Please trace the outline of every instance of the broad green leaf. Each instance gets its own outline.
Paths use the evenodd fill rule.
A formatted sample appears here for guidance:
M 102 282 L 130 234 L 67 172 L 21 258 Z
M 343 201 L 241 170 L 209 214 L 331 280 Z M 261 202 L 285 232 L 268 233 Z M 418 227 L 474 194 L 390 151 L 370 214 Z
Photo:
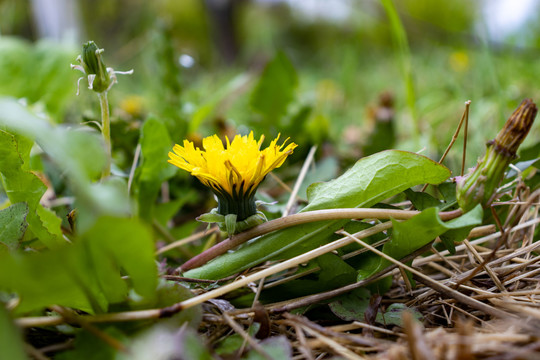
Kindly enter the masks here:
M 307 190 L 310 184 L 323 181 L 328 181 L 334 178 L 338 175 L 339 168 L 338 159 L 330 156 L 325 158 L 319 162 L 315 164 L 314 168 L 310 169 L 306 175 L 305 179 L 298 193 L 301 198 L 307 198 Z
M 267 64 L 251 96 L 250 103 L 253 109 L 264 116 L 265 120 L 274 122 L 279 121 L 280 118 L 287 113 L 288 106 L 294 98 L 294 93 L 298 84 L 298 80 L 296 72 L 291 62 L 283 52 L 278 52 L 272 61 Z
M 1 354 L 0 355 L 2 359 L 17 360 L 24 360 L 28 359 L 24 351 L 22 336 L 18 328 L 14 325 L 7 312 L 4 306 L 4 304 L 0 303 L 0 349 Z
M 189 122 L 187 133 L 196 133 L 203 122 L 215 112 L 216 107 L 232 94 L 242 90 L 251 80 L 251 76 L 243 73 L 236 76 L 226 83 L 226 84 L 215 91 L 209 94 L 204 103 L 199 106 L 193 113 Z M 188 104 L 193 106 L 193 104 Z
M 226 337 L 218 343 L 215 349 L 215 353 L 219 355 L 224 358 L 235 354 L 242 345 L 244 341 L 243 337 L 236 333 Z M 261 326 L 257 323 L 252 323 L 246 331 L 249 336 L 254 337 L 258 331 Z
M 148 228 L 136 219 L 104 217 L 98 221 L 94 227 L 82 236 L 89 248 L 96 254 L 94 258 L 96 275 L 105 289 L 106 284 L 112 285 L 111 281 L 114 277 L 114 273 L 104 272 L 99 273 L 100 267 L 110 261 L 119 268 L 123 268 L 130 277 L 136 292 L 143 297 L 153 297 L 157 284 L 157 268 L 154 259 L 154 245 L 152 235 Z
M 196 198 L 196 192 L 191 189 L 186 192 L 185 196 L 163 203 L 159 203 L 154 205 L 153 218 L 159 222 L 162 226 L 166 226 L 167 222 L 177 213 L 186 202 L 195 198 Z
M 445 204 L 446 205 L 442 208 L 444 209 L 448 209 L 455 205 L 457 206 L 456 191 L 456 182 L 448 181 L 442 183 L 437 186 L 438 191 L 440 192 L 444 200 Z
M 370 303 L 370 292 L 365 288 L 360 288 L 341 296 L 336 300 L 330 303 L 329 306 L 331 310 L 336 316 L 345 321 L 360 321 L 364 322 L 364 314 Z
M 281 336 L 271 337 L 260 342 L 262 349 L 269 355 L 271 359 L 278 359 L 283 360 L 292 359 L 292 350 L 291 345 L 289 341 L 284 335 L 279 335 Z M 267 360 L 267 358 L 255 350 L 253 348 L 247 355 L 246 360 Z
M 412 186 L 427 183 L 437 184 L 443 181 L 450 175 L 450 171 L 445 167 L 423 156 L 403 151 L 389 150 L 361 159 L 350 169 L 340 177 L 327 183 L 318 183 L 311 186 L 308 190 L 309 204 L 301 212 L 323 209 L 365 207 L 369 207 Z M 215 279 L 225 277 L 268 260 L 288 258 L 312 249 L 325 243 L 330 239 L 334 232 L 346 224 L 347 220 L 332 220 L 315 223 L 311 223 L 289 228 L 266 235 L 232 253 L 225 254 L 199 268 L 188 271 L 184 274 L 189 277 Z
M 355 280 L 356 270 L 345 262 L 338 256 L 329 252 L 317 258 L 316 261 L 321 269 L 319 276 L 319 280 L 321 287 L 328 288 L 334 288 L 345 285 Z
M 450 176 L 450 172 L 447 168 L 428 158 L 414 153 L 396 150 L 387 150 L 361 159 L 350 169 L 337 179 L 323 183 L 315 183 L 308 188 L 308 197 L 309 203 L 302 212 L 322 209 L 339 208 L 368 207 L 378 202 L 407 189 L 404 184 L 412 183 L 410 187 L 423 183 L 438 184 Z
M 65 246 L 59 249 L 41 253 L 4 255 L 0 260 L 0 290 L 15 293 L 19 296 L 20 302 L 15 311 L 19 313 L 25 313 L 32 310 L 41 309 L 51 304 L 57 304 L 82 310 L 91 313 L 96 310 L 104 310 L 107 304 L 106 299 L 99 293 L 100 289 L 96 285 L 92 274 L 83 250 L 81 246 Z
M 108 304 L 122 301 L 127 298 L 128 287 L 122 277 L 122 268 L 133 284 L 134 289 L 140 296 L 149 297 L 154 295 L 157 278 L 157 272 L 154 256 L 153 240 L 150 232 L 145 225 L 134 219 L 103 217 L 88 231 L 72 245 L 42 253 L 22 254 L 4 254 L 0 260 L 0 290 L 16 293 L 20 298 L 20 303 L 16 309 L 18 313 L 41 309 L 51 304 L 63 305 L 88 312 L 106 311 Z
M 40 179 L 28 169 L 29 157 L 29 144 L 28 140 L 21 137 L 16 137 L 4 131 L 0 130 L 0 173 L 4 190 L 12 204 L 23 202 L 27 204 L 28 208 L 28 212 L 26 220 L 32 233 L 47 246 L 52 248 L 57 247 L 64 243 L 60 227 L 61 220 L 49 210 L 44 208 L 40 203 L 40 199 L 46 190 L 46 187 Z M 23 152 L 19 152 L 19 146 Z
M 416 209 L 421 211 L 428 208 L 432 207 L 436 207 L 440 209 L 442 207 L 447 204 L 442 202 L 430 195 L 424 192 L 416 192 L 408 188 L 404 193 L 411 202 Z
M 168 152 L 172 150 L 172 143 L 166 126 L 161 122 L 154 118 L 149 118 L 144 124 L 141 130 L 141 136 L 140 140 L 142 157 L 142 162 L 139 168 L 138 185 L 138 189 L 139 215 L 148 221 L 152 218 L 154 204 L 160 190 L 162 183 L 173 176 L 176 172 L 176 168 L 166 161 Z
M 398 260 L 427 244 L 438 236 L 450 230 L 462 230 L 467 233 L 474 226 L 481 224 L 483 212 L 481 206 L 479 205 L 471 211 L 455 219 L 445 222 L 440 219 L 437 208 L 429 208 L 409 220 L 401 222 L 393 220 L 393 234 L 392 239 L 383 246 L 383 252 L 388 255 Z M 372 274 L 376 273 L 391 264 L 389 261 L 381 258 L 379 266 Z M 362 277 L 364 279 L 365 273 Z
M 118 352 L 115 348 L 104 343 L 104 341 L 88 331 L 82 330 L 77 332 L 73 345 L 73 349 L 62 352 L 54 356 L 54 360 L 112 360 L 117 359 Z M 117 327 L 109 326 L 99 331 L 102 331 L 107 335 L 123 343 L 127 342 L 126 336 Z
M 28 224 L 26 221 L 27 214 L 29 209 L 27 204 L 23 202 L 19 202 L 5 209 L 0 211 L 0 243 L 4 244 L 12 251 L 17 249 L 19 245 L 19 242 L 23 237 L 26 231 Z

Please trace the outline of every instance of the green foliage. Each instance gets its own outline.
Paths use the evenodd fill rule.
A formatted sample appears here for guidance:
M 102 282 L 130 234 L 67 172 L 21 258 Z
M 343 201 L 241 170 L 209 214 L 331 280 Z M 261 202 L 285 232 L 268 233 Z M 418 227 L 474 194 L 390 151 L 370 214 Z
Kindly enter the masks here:
M 413 317 L 418 320 L 422 320 L 422 315 L 417 309 L 407 307 L 405 304 L 397 303 L 393 303 L 387 308 L 385 312 L 379 312 L 376 317 L 376 322 L 386 325 L 394 325 L 398 326 L 403 327 L 403 312 L 407 311 L 412 313 Z
M 399 57 L 403 81 L 405 85 L 407 104 L 412 117 L 415 122 L 416 127 L 414 135 L 420 136 L 420 125 L 417 118 L 416 99 L 412 66 L 411 54 L 408 43 L 407 35 L 394 5 L 393 0 L 381 0 L 381 2 L 384 7 L 390 22 L 393 37 L 398 54 Z
M 19 329 L 16 328 L 2 303 L 0 303 L 0 347 L 2 355 L 2 358 L 13 360 L 26 360 L 27 358 L 23 349 L 23 343 Z
M 393 234 L 392 239 L 383 246 L 383 252 L 388 255 L 398 260 L 427 244 L 438 236 L 451 230 L 459 232 L 452 238 L 462 240 L 466 236 L 472 227 L 481 224 L 483 212 L 481 206 L 478 206 L 469 212 L 455 219 L 445 222 L 440 219 L 437 208 L 428 208 L 421 213 L 406 221 L 402 222 L 392 220 L 393 224 Z M 391 264 L 388 260 L 379 257 L 379 265 L 369 274 L 362 273 L 361 278 L 365 278 L 372 274 L 374 274 Z
M 434 197 L 424 192 L 416 192 L 409 189 L 405 191 L 405 194 L 410 201 L 416 209 L 420 210 L 424 210 L 431 207 L 441 208 L 446 204 L 440 201 Z
M 369 305 L 370 299 L 370 291 L 364 288 L 360 288 L 341 296 L 337 299 L 329 304 L 331 311 L 339 318 L 346 321 L 365 321 L 364 314 Z
M 23 202 L 28 206 L 28 213 L 26 217 L 31 232 L 48 247 L 57 247 L 64 242 L 62 238 L 60 227 L 61 220 L 51 212 L 40 204 L 40 200 L 46 189 L 46 187 L 37 176 L 30 171 L 28 166 L 30 153 L 31 143 L 26 139 L 16 137 L 4 131 L 0 130 L 0 173 L 2 176 L 2 182 L 9 199 L 13 204 Z
M 291 344 L 285 336 L 276 336 L 263 340 L 260 344 L 262 349 L 270 358 L 275 359 L 292 359 L 292 351 Z M 269 357 L 263 355 L 256 351 L 257 350 L 252 349 L 245 357 L 246 360 L 265 360 Z
M 169 281 L 162 281 L 161 280 L 158 285 L 155 296 L 148 298 L 135 297 L 129 301 L 129 308 L 133 310 L 141 310 L 149 308 L 165 308 L 193 297 L 192 292 L 186 287 L 181 284 Z M 158 320 L 161 323 L 165 323 L 172 327 L 177 327 L 186 325 L 194 329 L 198 328 L 202 319 L 202 310 L 201 306 L 195 306 L 173 315 L 172 317 Z M 150 320 L 146 323 L 151 324 L 157 322 L 154 320 Z
M 17 138 L 3 135 L 4 141 L 7 147 L 2 147 L 4 153 L 8 148 L 15 149 L 15 142 L 20 143 L 20 135 L 33 140 L 48 154 L 55 165 L 65 176 L 66 182 L 76 197 L 78 212 L 78 226 L 83 231 L 91 226 L 100 215 L 127 215 L 130 210 L 127 196 L 126 183 L 119 179 L 113 179 L 97 184 L 91 182 L 98 177 L 105 162 L 105 156 L 101 141 L 97 134 L 79 131 L 62 127 L 53 127 L 10 98 L 0 98 L 0 127 L 17 134 Z M 28 185 L 20 189 L 21 196 L 30 197 L 35 202 L 41 197 L 39 180 L 27 170 L 22 169 L 16 173 L 25 178 Z M 41 210 L 40 205 L 36 205 L 41 222 L 46 220 L 51 227 L 52 237 L 46 234 L 40 233 L 46 242 L 49 238 L 56 239 L 59 235 L 59 230 L 54 230 L 50 224 L 54 221 L 53 215 L 47 210 Z M 29 153 L 32 143 L 24 139 L 24 153 Z M 11 154 L 12 164 L 17 163 L 16 155 Z M 17 169 L 8 168 L 11 173 Z M 23 163 L 18 167 L 28 166 Z M 0 159 L 3 163 L 9 160 Z M 26 219 L 31 225 L 31 219 Z M 59 219 L 54 225 L 59 225 Z
M 116 359 L 121 360 L 143 360 L 155 358 L 160 359 L 172 359 L 176 358 L 189 359 L 212 360 L 213 358 L 204 344 L 202 340 L 193 329 L 184 326 L 179 329 L 164 325 L 159 325 L 151 328 L 139 335 L 130 341 L 128 353 L 119 353 Z
M 308 188 L 309 205 L 304 208 L 301 212 L 323 209 L 363 207 L 369 207 L 412 186 L 424 183 L 439 183 L 445 180 L 450 174 L 447 168 L 425 157 L 412 153 L 400 151 L 385 151 L 359 160 L 352 168 L 336 179 L 325 183 L 316 183 Z M 225 277 L 268 260 L 288 258 L 312 249 L 327 242 L 334 232 L 345 225 L 348 221 L 340 220 L 305 224 L 281 230 L 264 236 L 232 253 L 225 254 L 203 266 L 186 272 L 185 276 L 198 278 L 217 279 Z
M 135 291 L 140 295 L 146 297 L 152 297 L 156 286 L 157 272 L 153 257 L 153 242 L 150 231 L 136 219 L 101 217 L 88 232 L 84 233 L 76 243 L 53 251 L 31 254 L 4 254 L 0 263 L 0 289 L 16 293 L 20 298 L 20 303 L 16 310 L 20 313 L 41 309 L 51 304 L 64 305 L 92 313 L 106 311 L 109 303 L 119 303 L 127 298 L 128 286 L 122 278 L 122 269 L 128 275 Z
M 356 321 L 365 322 L 365 314 L 369 307 L 370 303 L 370 292 L 364 288 L 360 288 L 341 296 L 337 299 L 329 304 L 330 309 L 336 316 L 345 321 Z M 386 325 L 392 325 L 403 326 L 402 319 L 402 315 L 403 311 L 410 311 L 417 320 L 423 317 L 416 309 L 407 307 L 405 304 L 395 303 L 389 306 L 386 311 L 378 310 L 375 318 L 375 322 Z
M 172 150 L 172 142 L 166 127 L 163 123 L 152 117 L 146 120 L 141 130 L 140 144 L 141 146 L 142 162 L 138 168 L 138 185 L 137 194 L 139 209 L 139 216 L 144 219 L 151 222 L 153 214 L 153 208 L 163 182 L 171 178 L 176 172 L 176 168 L 166 162 L 168 152 Z
M 47 41 L 40 41 L 34 45 L 18 38 L 3 36 L 0 39 L 0 86 L 0 94 L 25 98 L 31 103 L 42 102 L 49 113 L 56 117 L 63 114 L 68 99 L 73 96 L 75 88 L 73 84 L 76 80 L 76 74 L 70 70 L 68 65 L 74 57 L 75 51 L 62 45 Z
M 271 62 L 267 64 L 251 96 L 250 104 L 255 111 L 263 115 L 266 125 L 273 124 L 279 124 L 280 119 L 287 113 L 287 109 L 289 105 L 294 98 L 295 92 L 298 82 L 296 71 L 285 53 L 279 51 Z
M 29 210 L 27 204 L 23 202 L 20 202 L 0 211 L 0 253 L 7 251 L 15 251 L 19 246 L 19 242 L 22 240 L 28 226 L 26 219 Z
M 26 23 L 27 9 L 14 0 L 0 5 L 6 13 L 0 26 L 0 94 L 17 98 L 0 98 L 0 299 L 21 300 L 10 314 L 0 305 L 0 358 L 26 359 L 23 341 L 10 316 L 45 315 L 44 308 L 55 303 L 81 312 L 96 313 L 164 308 L 189 298 L 193 292 L 182 284 L 158 281 L 154 241 L 160 241 L 147 225 L 157 222 L 177 240 L 198 230 L 194 218 L 211 207 L 207 192 L 183 177 L 169 183 L 171 202 L 161 188 L 177 171 L 165 161 L 173 143 L 218 131 L 219 135 L 252 130 L 269 137 L 278 132 L 300 145 L 289 163 L 278 171 L 280 179 L 290 185 L 300 169 L 294 161 L 304 157 L 311 143 L 318 145 L 322 157 L 306 177 L 298 196 L 310 202 L 302 211 L 343 207 L 385 207 L 376 203 L 397 195 L 400 201 L 406 197 L 423 213 L 406 222 L 393 222 L 394 228 L 364 240 L 371 243 L 390 237 L 382 252 L 399 259 L 439 236 L 450 252 L 483 218 L 479 207 L 454 221 L 442 222 L 436 213 L 455 206 L 455 183 L 445 181 L 428 194 L 408 188 L 425 183 L 437 184 L 450 176 L 449 170 L 419 155 L 397 151 L 383 152 L 363 159 L 339 178 L 341 167 L 368 153 L 392 147 L 413 151 L 425 147 L 430 158 L 438 158 L 456 126 L 464 99 L 472 99 L 467 166 L 483 151 L 486 128 L 496 128 L 502 114 L 524 95 L 535 98 L 540 94 L 535 80 L 540 74 L 531 51 L 516 52 L 502 42 L 505 51 L 496 52 L 469 41 L 480 5 L 460 0 L 433 5 L 428 1 L 384 0 L 365 6 L 351 5 L 349 18 L 335 22 L 324 17 L 313 19 L 286 6 L 263 7 L 257 2 L 235 2 L 234 23 L 240 46 L 237 62 L 224 67 L 210 41 L 220 41 L 219 23 L 207 15 L 205 5 L 197 0 L 153 2 L 135 1 L 127 8 L 121 4 L 80 2 L 82 17 L 92 16 L 93 29 L 85 29 L 107 49 L 107 60 L 135 70 L 135 75 L 111 94 L 111 111 L 114 172 L 111 178 L 98 182 L 106 160 L 102 139 L 89 127 L 76 125 L 97 119 L 96 97 L 74 98 L 78 73 L 68 69 L 78 50 L 44 41 L 29 42 L 8 36 Z M 46 331 L 74 335 L 73 349 L 50 356 L 60 359 L 128 359 L 169 358 L 212 359 L 215 353 L 235 354 L 245 340 L 240 336 L 227 334 L 214 352 L 194 330 L 200 325 L 202 309 L 199 305 L 166 319 L 148 319 L 119 324 L 94 324 L 99 330 L 123 343 L 129 350 L 124 354 L 81 327 L 64 325 Z M 343 227 L 350 233 L 374 226 L 371 222 L 341 220 L 302 225 L 264 236 L 185 275 L 195 277 L 220 278 L 263 262 L 286 259 L 337 239 L 335 231 Z M 322 270 L 263 291 L 260 301 L 287 300 L 294 296 L 324 291 L 370 276 L 390 264 L 371 252 L 343 260 L 339 257 L 361 248 L 356 242 L 300 266 L 296 275 L 318 267 Z M 520 175 L 532 191 L 539 186 L 537 127 L 515 166 L 523 172 L 508 171 L 505 183 Z M 369 303 L 369 291 L 359 289 L 330 302 L 331 311 L 344 321 L 362 320 Z M 395 99 L 395 123 L 378 125 L 371 134 L 364 130 L 373 118 L 371 106 L 379 93 L 390 90 Z M 187 255 L 209 245 L 202 241 L 168 252 L 159 265 L 163 273 L 173 270 Z M 286 359 L 293 355 L 286 337 L 271 337 L 258 343 L 271 358 Z M 394 303 L 377 315 L 376 323 L 401 326 L 402 311 L 416 311 Z M 265 209 L 281 210 L 289 193 L 263 188 L 274 183 L 269 178 L 258 195 L 281 202 Z M 138 140 L 142 154 L 129 193 L 126 181 Z M 460 137 L 444 163 L 452 170 L 461 168 Z M 391 286 L 389 276 L 368 289 L 382 293 Z M 140 110 L 128 112 L 122 100 L 136 96 Z M 64 215 L 76 209 L 75 228 L 68 228 Z M 248 347 L 242 359 L 264 359 L 262 355 Z M 192 67 L 184 67 L 178 58 L 185 54 L 195 59 Z M 271 59 L 259 74 L 260 60 Z M 519 41 L 533 37 L 520 31 Z M 352 128 L 355 138 L 343 140 Z M 253 336 L 257 328 L 255 323 L 247 331 Z M 34 31 L 25 31 L 24 37 L 34 37 Z M 327 181 L 307 188 L 308 183 Z
M 84 331 L 77 334 L 74 343 L 74 349 L 55 356 L 55 360 L 112 360 L 116 358 L 117 351 L 112 347 L 107 344 L 93 334 Z M 102 330 L 105 334 L 119 340 L 123 340 L 124 336 L 117 328 L 110 326 Z

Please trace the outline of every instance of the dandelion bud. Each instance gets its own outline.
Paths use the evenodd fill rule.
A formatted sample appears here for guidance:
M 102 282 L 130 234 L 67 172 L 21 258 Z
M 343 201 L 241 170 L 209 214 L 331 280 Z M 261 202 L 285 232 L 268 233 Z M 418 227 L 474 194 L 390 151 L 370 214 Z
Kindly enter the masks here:
M 91 89 L 99 93 L 107 90 L 111 85 L 111 78 L 102 58 L 103 49 L 99 49 L 93 41 L 90 41 L 83 45 L 82 57 L 82 61 L 81 63 L 86 73 L 89 77 L 89 84 L 90 82 L 90 78 L 93 74 L 93 80 L 91 84 Z
M 102 57 L 103 49 L 99 49 L 95 42 L 90 41 L 83 45 L 82 54 L 77 57 L 77 60 L 81 65 L 71 65 L 72 69 L 76 69 L 82 72 L 87 76 L 88 84 L 88 88 L 98 93 L 103 93 L 109 90 L 117 81 L 116 74 L 132 74 L 133 70 L 124 72 L 116 71 L 112 68 L 105 66 Z M 79 83 L 83 78 L 85 77 L 79 78 Z
M 531 99 L 525 99 L 507 121 L 504 127 L 498 134 L 495 139 L 487 143 L 487 150 L 485 156 L 469 174 L 459 180 L 457 186 L 457 199 L 461 209 L 465 212 L 470 210 L 478 204 L 482 204 L 483 207 L 487 207 L 495 200 L 496 194 L 496 190 L 500 183 L 508 166 L 516 157 L 516 152 L 531 128 L 537 113 L 537 108 Z

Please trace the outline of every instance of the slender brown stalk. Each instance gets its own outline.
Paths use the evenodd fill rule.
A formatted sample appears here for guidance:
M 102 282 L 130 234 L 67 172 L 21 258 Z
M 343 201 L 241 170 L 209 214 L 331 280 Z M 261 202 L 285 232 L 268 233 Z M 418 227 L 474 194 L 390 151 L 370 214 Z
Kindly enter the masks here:
M 294 214 L 267 222 L 235 235 L 192 258 L 182 265 L 179 270 L 183 272 L 203 265 L 218 256 L 221 255 L 247 241 L 258 236 L 274 231 L 294 226 L 312 222 L 328 220 L 345 219 L 388 219 L 393 218 L 399 220 L 405 220 L 417 215 L 419 211 L 360 208 L 352 208 L 350 209 L 332 209 L 320 210 Z M 449 220 L 461 215 L 460 209 L 455 211 L 443 212 L 439 214 L 442 220 Z

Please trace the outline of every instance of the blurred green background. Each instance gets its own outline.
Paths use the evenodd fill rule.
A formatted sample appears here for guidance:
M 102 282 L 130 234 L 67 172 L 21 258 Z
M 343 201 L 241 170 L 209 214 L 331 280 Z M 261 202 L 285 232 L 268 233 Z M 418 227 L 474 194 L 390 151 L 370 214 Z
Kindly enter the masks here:
M 493 138 L 507 117 L 524 97 L 539 99 L 538 79 L 540 64 L 537 60 L 540 50 L 539 2 L 535 1 L 501 1 L 335 0 L 278 1 L 218 0 L 97 1 L 93 0 L 0 0 L 0 94 L 23 98 L 52 122 L 77 124 L 99 119 L 96 96 L 84 89 L 79 97 L 75 96 L 78 72 L 69 70 L 83 43 L 92 39 L 105 50 L 104 57 L 107 65 L 119 70 L 135 69 L 133 76 L 119 76 L 119 82 L 110 93 L 113 118 L 112 128 L 116 165 L 124 172 L 129 167 L 141 124 L 151 114 L 166 122 L 173 141 L 179 143 L 185 137 L 196 140 L 216 132 L 225 135 L 252 130 L 269 138 L 280 132 L 300 145 L 294 157 L 301 162 L 311 144 L 326 144 L 320 154 L 335 155 L 344 167 L 364 155 L 390 147 L 418 151 L 437 160 L 449 142 L 462 114 L 465 100 L 471 100 L 467 167 L 472 167 L 489 139 Z M 446 164 L 454 171 L 460 168 L 462 139 L 461 135 Z M 539 129 L 536 125 L 524 146 L 533 146 L 538 138 Z

